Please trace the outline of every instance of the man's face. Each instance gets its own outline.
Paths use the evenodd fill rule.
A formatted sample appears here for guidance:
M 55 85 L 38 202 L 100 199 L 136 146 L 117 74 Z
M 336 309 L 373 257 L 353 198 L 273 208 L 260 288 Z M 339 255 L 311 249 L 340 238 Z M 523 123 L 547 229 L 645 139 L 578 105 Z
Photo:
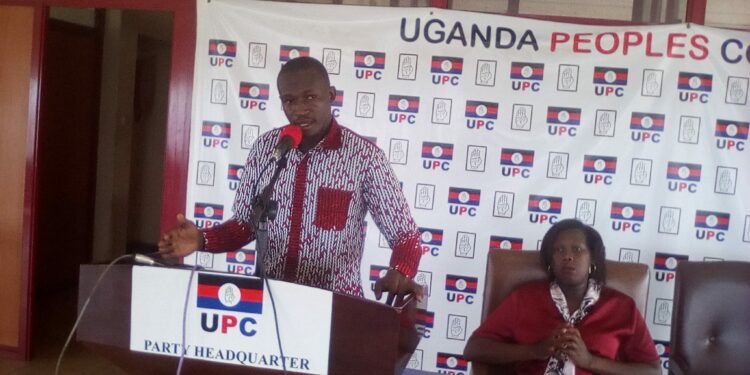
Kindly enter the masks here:
M 331 104 L 335 97 L 335 88 L 327 85 L 325 79 L 316 71 L 311 68 L 293 72 L 286 72 L 278 76 L 277 83 L 284 112 L 289 122 L 301 126 L 304 138 L 315 138 L 324 135 L 331 121 Z

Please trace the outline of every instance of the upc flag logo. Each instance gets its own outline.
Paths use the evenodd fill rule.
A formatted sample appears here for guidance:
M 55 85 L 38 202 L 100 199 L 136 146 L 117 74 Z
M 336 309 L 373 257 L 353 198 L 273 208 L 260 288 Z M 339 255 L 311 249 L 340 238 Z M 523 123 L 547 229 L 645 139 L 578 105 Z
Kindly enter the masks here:
M 443 160 L 453 160 L 453 145 L 448 143 L 427 142 L 425 141 L 422 145 L 422 156 L 423 158 Z
M 473 189 L 454 187 L 449 187 L 449 197 L 448 201 L 450 204 L 454 204 L 474 206 L 479 206 L 480 201 L 481 191 L 477 189 Z
M 369 275 L 369 281 L 373 282 L 373 283 L 379 280 L 380 278 L 384 277 L 387 272 L 389 268 L 385 266 L 375 265 L 371 265 Z
M 236 57 L 236 42 L 232 41 L 225 40 L 211 39 L 209 42 L 209 56 Z
M 595 86 L 595 94 L 599 96 L 605 96 L 614 95 L 621 98 L 624 94 L 623 87 L 616 87 L 619 86 L 626 86 L 628 79 L 628 68 L 599 67 L 595 67 L 593 82 Z
M 237 251 L 232 251 L 227 253 L 226 258 L 226 262 L 233 263 L 247 265 L 254 265 L 256 257 L 255 252 L 256 251 L 235 250 Z
M 617 161 L 616 157 L 605 156 L 589 155 L 585 155 L 584 158 L 583 171 L 593 173 L 601 173 L 614 174 L 616 171 Z
M 727 231 L 729 227 L 730 219 L 730 214 L 726 213 L 702 210 L 697 210 L 695 218 L 695 228 L 702 228 Z
M 355 58 L 354 65 L 356 68 L 377 69 L 384 69 L 385 65 L 385 60 L 386 56 L 384 52 L 361 51 L 355 51 Z
M 701 175 L 701 164 L 694 164 L 674 162 L 668 162 L 667 177 L 669 179 L 681 180 L 686 181 L 700 181 Z
M 709 98 L 708 96 L 712 89 L 712 75 L 710 74 L 686 72 L 679 72 L 678 80 L 679 100 L 685 102 L 691 103 L 697 101 L 701 103 L 707 103 Z
M 240 82 L 240 92 L 239 94 L 240 98 L 262 100 L 269 100 L 269 85 L 267 84 L 248 82 Z
M 420 237 L 420 242 L 425 245 L 430 245 L 441 246 L 443 241 L 443 230 L 439 229 L 425 228 L 420 227 L 419 230 L 421 234 Z
M 468 371 L 468 360 L 461 355 L 446 353 L 438 352 L 437 354 L 436 367 L 439 369 L 443 369 L 457 371 Z
M 463 63 L 463 58 L 457 57 L 433 56 L 431 62 L 431 73 L 440 74 L 450 74 L 459 75 L 462 73 Z
M 209 65 L 216 67 L 232 67 L 236 53 L 236 42 L 232 41 L 215 39 L 211 39 L 209 42 L 209 49 L 208 53 L 209 57 Z
M 498 103 L 471 100 L 467 100 L 466 105 L 465 116 L 469 118 L 496 119 L 498 115 Z
M 619 202 L 612 202 L 610 213 L 610 217 L 612 220 L 612 229 L 616 231 L 631 231 L 637 233 L 641 231 L 641 224 L 644 220 L 646 207 L 642 204 L 638 204 Z
M 309 56 L 309 47 L 294 46 L 286 45 L 280 45 L 280 52 L 279 59 L 282 63 L 298 57 L 302 57 Z
M 389 95 L 388 107 L 388 111 L 398 112 L 413 113 L 418 113 L 419 107 L 419 97 L 415 96 Z
M 215 220 L 223 220 L 223 205 L 218 204 L 204 203 L 196 203 L 194 210 L 194 217 Z
M 546 196 L 538 195 L 530 195 L 529 197 L 528 210 L 532 212 L 542 212 L 546 213 L 559 214 L 561 213 L 562 199 L 561 197 Z
M 202 136 L 216 138 L 229 139 L 231 135 L 231 127 L 230 123 L 225 122 L 203 121 L 202 126 Z
M 512 62 L 511 67 L 510 78 L 520 80 L 530 80 L 539 81 L 543 80 L 544 70 L 544 64 L 540 63 Z
M 641 204 L 637 204 L 618 202 L 613 202 L 611 208 L 611 219 L 624 220 L 636 221 L 643 222 L 645 215 L 645 205 Z
M 628 77 L 628 68 L 595 67 L 593 83 L 595 84 L 608 85 L 617 85 L 622 86 L 627 85 Z
M 490 249 L 518 250 L 522 250 L 523 246 L 523 239 L 503 236 L 498 236 L 492 235 L 490 239 Z
M 263 280 L 255 278 L 234 277 L 233 276 L 199 273 L 198 278 L 197 307 L 201 308 L 214 309 L 255 314 L 262 314 L 263 300 Z
M 683 72 L 679 72 L 678 81 L 678 89 L 681 90 L 708 92 L 712 92 L 712 75 L 710 74 L 697 73 Z
M 446 277 L 446 283 L 445 287 L 447 291 L 451 291 L 465 293 L 476 294 L 477 291 L 478 279 L 473 277 L 469 277 L 457 275 L 452 275 L 448 274 Z

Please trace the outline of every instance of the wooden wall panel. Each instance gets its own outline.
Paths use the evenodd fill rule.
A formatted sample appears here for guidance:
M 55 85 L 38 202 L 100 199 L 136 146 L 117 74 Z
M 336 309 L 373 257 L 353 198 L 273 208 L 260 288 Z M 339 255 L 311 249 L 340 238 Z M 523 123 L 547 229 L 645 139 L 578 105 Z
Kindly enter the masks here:
M 21 344 L 21 322 L 22 282 L 22 251 L 25 175 L 26 171 L 27 135 L 29 108 L 29 96 L 32 56 L 34 17 L 34 8 L 21 6 L 0 6 L 0 83 L 0 155 L 0 224 L 0 302 L 0 346 L 17 347 Z

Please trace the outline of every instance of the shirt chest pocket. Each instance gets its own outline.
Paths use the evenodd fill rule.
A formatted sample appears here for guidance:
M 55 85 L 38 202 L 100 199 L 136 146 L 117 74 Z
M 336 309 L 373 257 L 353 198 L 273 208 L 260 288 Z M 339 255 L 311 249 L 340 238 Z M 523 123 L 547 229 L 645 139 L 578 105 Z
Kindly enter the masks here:
M 316 207 L 314 223 L 317 227 L 327 230 L 334 230 L 341 231 L 345 226 L 347 221 L 350 203 L 353 195 L 353 191 L 348 191 L 325 187 L 320 187 L 317 192 Z

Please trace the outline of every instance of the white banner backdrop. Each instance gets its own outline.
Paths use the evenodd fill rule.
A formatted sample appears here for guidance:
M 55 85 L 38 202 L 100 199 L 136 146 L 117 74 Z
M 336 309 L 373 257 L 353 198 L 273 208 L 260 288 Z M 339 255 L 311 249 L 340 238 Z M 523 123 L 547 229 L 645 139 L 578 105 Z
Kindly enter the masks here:
M 198 1 L 197 43 L 187 211 L 202 228 L 230 218 L 232 203 L 249 147 L 261 132 L 286 124 L 274 82 L 281 65 L 290 58 L 307 54 L 323 61 L 339 94 L 333 112 L 340 123 L 375 141 L 388 154 L 422 232 L 424 254 L 416 280 L 430 287 L 429 308 L 420 314 L 425 334 L 409 367 L 460 374 L 468 371 L 461 354 L 468 336 L 479 324 L 486 255 L 488 248 L 535 249 L 552 222 L 574 216 L 596 227 L 605 239 L 608 258 L 651 265 L 651 282 L 646 318 L 660 353 L 668 355 L 675 263 L 680 260 L 750 260 L 749 128 L 750 33 L 690 25 L 604 27 L 559 23 L 429 8 L 388 8 L 299 4 L 230 0 Z M 367 294 L 391 255 L 370 219 L 362 273 Z M 191 259 L 211 269 L 239 273 L 253 272 L 254 254 L 251 246 L 225 255 L 199 254 Z

